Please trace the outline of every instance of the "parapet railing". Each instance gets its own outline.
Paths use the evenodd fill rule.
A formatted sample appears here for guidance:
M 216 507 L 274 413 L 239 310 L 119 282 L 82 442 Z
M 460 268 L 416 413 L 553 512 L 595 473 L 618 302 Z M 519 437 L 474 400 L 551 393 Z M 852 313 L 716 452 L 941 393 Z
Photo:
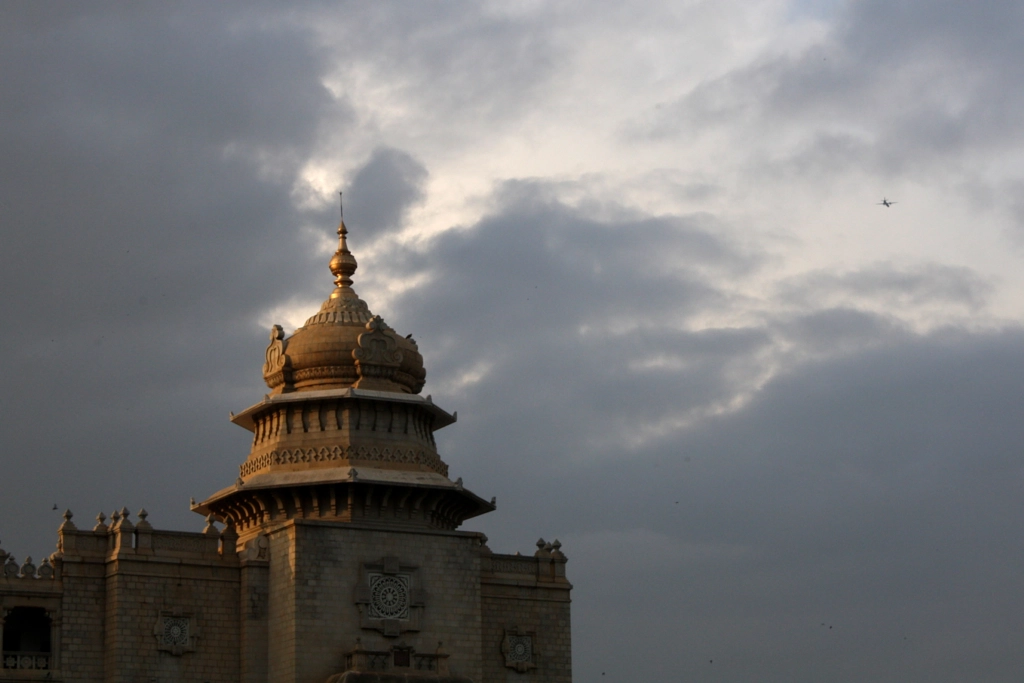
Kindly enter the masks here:
M 55 579 L 54 567 L 49 558 L 44 558 L 43 563 L 37 567 L 33 562 L 31 557 L 27 557 L 20 566 L 13 556 L 0 550 L 0 564 L 2 564 L 2 571 L 0 571 L 0 577 L 11 579 L 17 578 L 26 579 Z
M 43 652 L 7 651 L 3 651 L 2 656 L 3 669 L 34 670 L 49 670 L 51 662 L 51 654 Z
M 235 558 L 236 545 L 238 536 L 233 527 L 229 525 L 222 530 L 217 530 L 212 516 L 207 517 L 207 527 L 201 532 L 186 532 L 154 529 L 147 520 L 148 514 L 144 509 L 139 512 L 137 523 L 131 524 L 127 508 L 111 515 L 111 524 L 107 525 L 107 517 L 102 513 L 97 516 L 97 523 L 91 530 L 79 529 L 71 522 L 73 515 L 68 511 L 59 530 L 59 550 L 64 558 L 71 556 L 109 556 L 126 557 L 151 554 L 179 557 L 186 556 L 225 560 Z
M 541 581 L 565 582 L 566 556 L 560 551 L 561 543 L 556 539 L 552 544 L 540 539 L 537 544 L 537 551 L 531 556 L 517 554 L 513 555 L 492 553 L 488 550 L 481 557 L 481 568 L 485 577 L 503 577 L 502 580 L 534 579 Z

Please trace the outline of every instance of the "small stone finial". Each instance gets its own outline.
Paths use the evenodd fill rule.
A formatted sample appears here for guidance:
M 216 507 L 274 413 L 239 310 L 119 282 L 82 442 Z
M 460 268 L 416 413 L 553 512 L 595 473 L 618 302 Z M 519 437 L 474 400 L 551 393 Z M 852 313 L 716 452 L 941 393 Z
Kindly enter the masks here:
M 190 507 L 192 508 L 196 507 L 197 504 L 194 497 L 190 497 Z
M 32 560 L 31 556 L 27 556 L 20 568 L 20 575 L 24 578 L 34 578 L 36 574 L 36 567 Z
M 63 523 L 59 526 L 59 531 L 68 532 L 73 531 L 77 529 L 76 525 L 71 521 L 73 516 L 70 510 L 65 510 L 63 517 Z
M 3 568 L 3 573 L 5 577 L 10 578 L 18 577 L 19 567 L 13 555 L 8 555 Z
M 562 544 L 556 538 L 551 545 L 551 556 L 556 559 L 563 560 L 565 559 L 565 555 L 560 551 Z
M 123 506 L 120 511 L 116 511 L 116 521 L 113 521 L 111 525 L 111 531 L 115 531 L 120 534 L 129 534 L 133 531 L 134 527 L 130 520 L 130 514 L 126 506 Z M 122 543 L 128 543 L 125 539 Z
M 211 512 L 206 518 L 206 525 L 203 531 L 204 534 L 211 535 L 220 536 L 220 531 L 216 527 L 214 523 L 215 521 L 215 517 Z
M 534 554 L 534 557 L 545 558 L 550 557 L 551 548 L 551 544 L 547 542 L 542 538 L 541 538 L 536 542 L 537 550 Z
M 152 531 L 152 525 L 147 521 L 148 513 L 143 507 L 137 515 L 139 520 L 135 528 L 140 531 L 147 532 Z
M 38 576 L 43 579 L 52 579 L 54 575 L 54 568 L 49 558 L 45 558 L 38 569 Z
M 542 549 L 546 546 L 546 542 L 543 538 L 539 538 L 539 539 L 536 543 L 536 545 L 538 549 Z
M 120 513 L 115 509 L 111 514 L 110 518 L 111 520 L 111 526 L 115 525 L 119 522 L 120 518 Z
M 106 515 L 101 511 L 96 517 L 97 523 L 93 529 L 93 531 L 106 531 L 108 528 L 106 524 L 105 525 Z
M 243 487 L 245 482 L 242 478 L 243 477 L 238 477 L 235 483 L 236 487 L 241 488 Z
M 342 205 L 340 222 L 337 232 L 339 239 L 339 246 L 330 262 L 330 269 L 335 278 L 336 290 L 331 294 L 331 298 L 338 298 L 343 295 L 340 290 L 344 288 L 350 288 L 353 282 L 351 278 L 357 268 L 357 261 L 347 247 L 347 237 L 348 231 L 343 218 L 343 205 Z M 341 193 L 339 193 L 339 202 L 341 202 Z
M 455 486 L 458 490 L 462 490 L 464 486 L 463 484 L 463 480 L 460 476 L 455 482 Z

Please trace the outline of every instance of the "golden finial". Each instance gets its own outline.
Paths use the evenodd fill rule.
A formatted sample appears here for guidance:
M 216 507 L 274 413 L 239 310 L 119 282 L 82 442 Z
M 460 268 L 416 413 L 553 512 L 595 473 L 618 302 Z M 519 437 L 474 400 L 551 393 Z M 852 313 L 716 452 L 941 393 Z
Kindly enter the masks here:
M 330 270 L 335 276 L 335 281 L 336 288 L 330 298 L 337 298 L 342 296 L 342 289 L 351 287 L 353 282 L 351 278 L 357 268 L 357 261 L 348 249 L 346 237 L 348 233 L 343 217 L 342 193 L 339 192 L 339 199 L 341 218 L 337 233 L 339 237 L 339 246 L 330 262 Z

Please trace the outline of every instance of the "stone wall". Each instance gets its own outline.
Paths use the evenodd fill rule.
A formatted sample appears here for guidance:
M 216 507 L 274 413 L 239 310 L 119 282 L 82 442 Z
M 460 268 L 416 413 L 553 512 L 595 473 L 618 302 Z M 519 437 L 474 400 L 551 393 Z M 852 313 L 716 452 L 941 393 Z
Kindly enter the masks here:
M 62 637 L 59 645 L 62 680 L 73 683 L 89 683 L 102 681 L 104 672 L 104 620 L 106 596 L 105 559 L 106 534 L 98 535 L 95 545 L 102 543 L 101 552 L 67 555 L 59 562 L 64 590 L 62 602 Z
M 210 524 L 203 533 L 144 531 L 140 522 L 134 548 L 119 543 L 125 532 L 123 519 L 111 530 L 117 543 L 107 563 L 105 650 L 107 683 L 172 683 L 178 681 L 233 683 L 239 680 L 240 656 L 239 648 L 240 578 L 234 539 L 225 533 L 225 552 L 221 553 L 221 534 Z
M 54 559 L 55 578 L 49 582 L 58 589 L 59 604 L 52 613 L 59 634 L 53 639 L 54 661 L 49 680 L 83 683 L 175 683 L 179 681 L 235 683 L 240 677 L 239 626 L 239 567 L 233 531 L 220 532 L 209 523 L 204 533 L 155 531 L 142 514 L 137 526 L 130 523 L 126 509 L 114 515 L 110 527 L 101 516 L 93 530 L 78 530 L 66 513 Z M 5 586 L 0 585 L 0 599 L 7 600 Z M 43 586 L 38 578 L 33 585 Z
M 354 665 L 421 668 L 483 683 L 571 683 L 569 585 L 559 544 L 541 544 L 533 557 L 491 554 L 481 534 L 455 531 L 404 530 L 304 519 L 286 521 L 247 541 L 240 549 L 233 529 L 219 530 L 210 522 L 202 533 L 159 531 L 148 524 L 144 512 L 134 526 L 122 510 L 108 527 L 102 518 L 93 530 L 78 530 L 67 515 L 60 531 L 59 552 L 37 569 L 28 561 L 16 567 L 12 558 L 0 580 L 0 607 L 40 607 L 53 621 L 49 680 L 79 683 L 317 683 Z M 383 614 L 376 585 L 400 589 L 407 609 L 401 613 Z
M 293 520 L 270 532 L 270 680 L 279 683 L 320 681 L 345 670 L 347 654 L 359 643 L 365 650 L 383 652 L 397 645 L 412 648 L 413 653 L 435 653 L 442 641 L 451 673 L 479 681 L 481 674 L 480 535 L 466 532 L 391 531 L 310 520 Z M 411 608 L 407 617 L 393 620 L 372 619 L 368 598 L 370 575 L 397 577 L 408 584 Z
M 482 559 L 483 674 L 480 683 L 571 683 L 570 583 L 565 578 L 565 558 L 557 548 L 542 542 L 535 556 L 505 555 L 485 553 Z

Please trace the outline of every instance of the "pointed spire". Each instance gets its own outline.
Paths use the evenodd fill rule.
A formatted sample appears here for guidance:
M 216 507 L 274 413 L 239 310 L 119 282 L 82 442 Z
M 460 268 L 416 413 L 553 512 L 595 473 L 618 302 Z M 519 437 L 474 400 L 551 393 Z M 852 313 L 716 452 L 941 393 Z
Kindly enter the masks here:
M 335 278 L 336 290 L 331 294 L 331 298 L 337 298 L 342 296 L 342 289 L 350 288 L 353 282 L 351 278 L 357 268 L 356 259 L 348 249 L 346 237 L 348 233 L 343 217 L 343 204 L 341 204 L 341 193 L 339 193 L 339 202 L 341 206 L 341 218 L 337 233 L 339 237 L 339 246 L 330 262 L 330 269 Z

